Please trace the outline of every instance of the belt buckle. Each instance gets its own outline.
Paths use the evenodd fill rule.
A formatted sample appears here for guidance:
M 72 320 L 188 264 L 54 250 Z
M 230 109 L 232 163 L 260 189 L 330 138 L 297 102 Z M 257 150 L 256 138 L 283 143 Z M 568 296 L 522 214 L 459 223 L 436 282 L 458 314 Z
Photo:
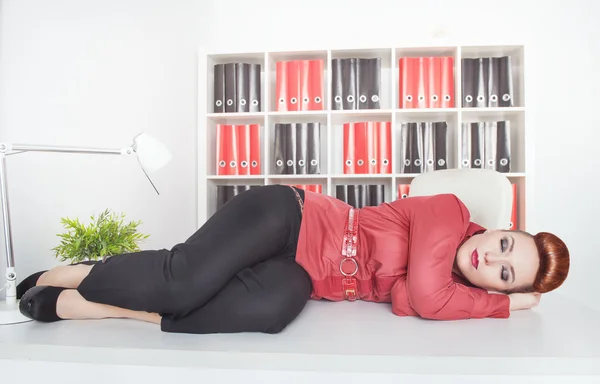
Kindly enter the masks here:
M 355 301 L 357 298 L 357 285 L 355 277 L 354 277 L 358 271 L 358 264 L 354 258 L 348 257 L 343 259 L 340 263 L 340 271 L 344 277 L 342 280 L 342 287 L 346 297 L 350 301 Z M 344 269 L 344 265 L 348 262 L 352 263 L 355 266 L 351 272 L 346 272 Z
M 357 298 L 357 290 L 356 279 L 352 277 L 350 278 L 343 278 L 342 281 L 342 287 L 345 294 L 347 300 L 351 301 L 355 301 Z

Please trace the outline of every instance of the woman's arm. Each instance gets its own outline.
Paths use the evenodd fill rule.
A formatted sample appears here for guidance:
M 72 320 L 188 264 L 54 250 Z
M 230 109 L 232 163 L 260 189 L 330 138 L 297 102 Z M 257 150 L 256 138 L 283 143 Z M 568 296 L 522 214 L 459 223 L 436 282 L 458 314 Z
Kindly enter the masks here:
M 490 317 L 497 318 L 507 318 L 510 314 L 510 300 L 507 295 L 489 293 L 485 290 L 470 287 L 454 282 L 451 275 L 455 254 L 470 221 L 470 215 L 463 203 L 452 194 L 413 198 L 409 205 L 407 200 L 398 206 L 399 213 L 409 219 L 409 250 L 408 269 L 405 287 L 405 294 L 411 307 L 422 317 L 430 319 L 449 320 Z M 392 296 L 399 295 L 395 300 L 400 300 L 402 288 L 392 291 Z

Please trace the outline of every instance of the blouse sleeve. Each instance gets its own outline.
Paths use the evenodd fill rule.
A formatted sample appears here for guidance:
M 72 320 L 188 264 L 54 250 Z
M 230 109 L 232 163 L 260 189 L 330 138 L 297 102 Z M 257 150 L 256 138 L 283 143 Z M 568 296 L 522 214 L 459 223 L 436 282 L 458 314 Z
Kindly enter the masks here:
M 409 225 L 409 255 L 406 281 L 397 285 L 392 293 L 392 301 L 407 301 L 415 312 L 423 318 L 442 320 L 453 320 L 473 318 L 509 318 L 509 299 L 507 295 L 489 293 L 483 289 L 471 287 L 455 282 L 452 278 L 451 272 L 455 254 L 470 220 L 469 212 L 461 201 L 454 195 L 446 194 L 415 199 L 412 204 L 405 204 L 401 210 L 407 217 Z

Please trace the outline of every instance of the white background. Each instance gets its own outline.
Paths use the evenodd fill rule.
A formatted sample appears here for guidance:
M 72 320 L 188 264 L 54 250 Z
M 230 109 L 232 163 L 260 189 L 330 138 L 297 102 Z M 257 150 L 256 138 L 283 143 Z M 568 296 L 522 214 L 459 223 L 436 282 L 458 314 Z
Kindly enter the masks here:
M 596 197 L 600 195 L 598 150 L 600 138 L 597 116 L 600 57 L 597 48 L 599 6 L 593 0 L 546 1 L 388 0 L 218 1 L 186 0 L 2 0 L 0 11 L 0 141 L 71 145 L 117 146 L 128 145 L 132 136 L 143 130 L 163 140 L 176 154 L 173 162 L 153 178 L 162 194 L 157 196 L 132 158 L 39 154 L 21 155 L 9 158 L 9 178 L 15 252 L 21 277 L 56 264 L 50 249 L 57 245 L 61 216 L 84 218 L 109 208 L 145 222 L 141 229 L 151 235 L 144 248 L 168 248 L 185 239 L 196 229 L 196 120 L 197 48 L 202 46 L 209 51 L 250 51 L 399 46 L 406 44 L 416 45 L 437 39 L 442 44 L 493 44 L 533 42 L 527 53 L 535 55 L 536 67 L 529 70 L 528 91 L 536 96 L 526 107 L 535 125 L 535 192 L 530 231 L 546 230 L 559 234 L 568 244 L 572 254 L 572 273 L 561 292 L 599 310 L 600 269 L 596 225 L 600 210 Z

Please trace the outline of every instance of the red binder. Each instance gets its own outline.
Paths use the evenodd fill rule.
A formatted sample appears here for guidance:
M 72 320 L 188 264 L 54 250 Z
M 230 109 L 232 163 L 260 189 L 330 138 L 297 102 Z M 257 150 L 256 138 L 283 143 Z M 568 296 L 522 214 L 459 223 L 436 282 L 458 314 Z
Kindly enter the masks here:
M 414 58 L 404 57 L 399 59 L 399 103 L 398 108 L 417 108 L 417 94 L 418 90 L 417 86 L 416 67 L 416 59 Z
M 441 104 L 441 108 L 454 108 L 455 103 L 454 90 L 454 57 L 442 57 L 440 65 L 440 75 L 441 97 L 442 95 Z
M 397 199 L 407 198 L 409 196 L 410 188 L 410 184 L 400 184 L 398 185 L 397 194 Z
M 379 122 L 366 122 L 365 125 L 366 132 L 367 162 L 366 173 L 373 174 L 378 173 L 379 167 L 378 162 L 379 164 L 380 152 L 378 130 Z
M 441 62 L 442 58 L 438 57 L 427 57 L 428 77 L 428 92 L 429 96 L 428 101 L 428 108 L 440 108 L 441 106 L 442 93 L 441 80 Z
M 367 174 L 369 169 L 368 166 L 368 143 L 369 139 L 368 137 L 367 122 L 355 122 L 354 125 L 354 145 L 355 153 L 354 151 L 355 161 L 355 170 L 354 168 L 356 174 Z
M 288 70 L 287 62 L 283 61 L 277 61 L 276 64 L 276 92 L 277 104 L 276 111 L 288 111 L 288 81 L 287 68 Z
M 517 220 L 517 185 L 512 183 L 513 199 L 511 221 L 509 229 L 514 230 L 518 229 Z
M 232 125 L 222 124 L 217 124 L 217 146 L 218 146 L 216 159 L 217 161 L 217 175 L 233 175 L 237 174 L 237 162 L 238 144 L 236 128 Z
M 309 66 L 310 67 L 309 71 L 310 75 L 309 80 L 309 93 L 308 93 L 310 101 L 308 105 L 308 110 L 324 110 L 324 83 L 323 79 L 324 67 L 324 60 L 311 60 Z
M 230 155 L 229 158 L 229 164 L 228 175 L 234 175 L 238 174 L 239 170 L 238 145 L 239 139 L 237 131 L 235 125 L 227 125 L 230 137 L 230 140 L 228 144 L 228 151 Z
M 430 95 L 429 92 L 429 72 L 428 68 L 430 63 L 426 57 L 419 57 L 416 60 L 417 69 L 416 67 L 417 87 L 417 108 L 428 108 Z
M 227 175 L 227 165 L 229 161 L 229 156 L 227 152 L 228 148 L 228 134 L 226 126 L 219 123 L 216 128 L 216 143 L 217 147 L 216 160 L 216 175 Z
M 301 75 L 300 77 L 301 69 L 301 61 L 297 60 L 292 61 L 288 61 L 286 75 L 287 73 L 287 111 L 297 111 L 301 110 L 302 99 L 301 90 Z
M 260 131 L 260 124 L 251 124 L 250 127 L 250 175 L 261 175 L 261 158 Z
M 235 128 L 238 140 L 237 143 L 237 147 L 238 175 L 250 175 L 251 173 L 250 169 L 251 155 L 251 136 L 250 125 L 236 125 Z
M 305 190 L 317 193 L 322 193 L 322 185 L 320 184 L 304 184 L 300 185 L 293 185 L 294 187 Z
M 301 60 L 297 63 L 299 71 L 299 109 L 304 111 L 309 110 L 311 99 L 310 92 L 311 94 L 311 79 L 310 60 Z
M 390 174 L 392 169 L 391 162 L 391 140 L 392 142 L 391 133 L 391 122 L 378 122 L 376 128 L 376 135 L 378 143 L 378 148 L 377 163 L 378 167 L 376 172 L 382 174 Z
M 343 128 L 343 148 L 344 174 L 355 174 L 355 165 L 356 161 L 355 152 L 355 128 L 354 123 L 344 123 Z

